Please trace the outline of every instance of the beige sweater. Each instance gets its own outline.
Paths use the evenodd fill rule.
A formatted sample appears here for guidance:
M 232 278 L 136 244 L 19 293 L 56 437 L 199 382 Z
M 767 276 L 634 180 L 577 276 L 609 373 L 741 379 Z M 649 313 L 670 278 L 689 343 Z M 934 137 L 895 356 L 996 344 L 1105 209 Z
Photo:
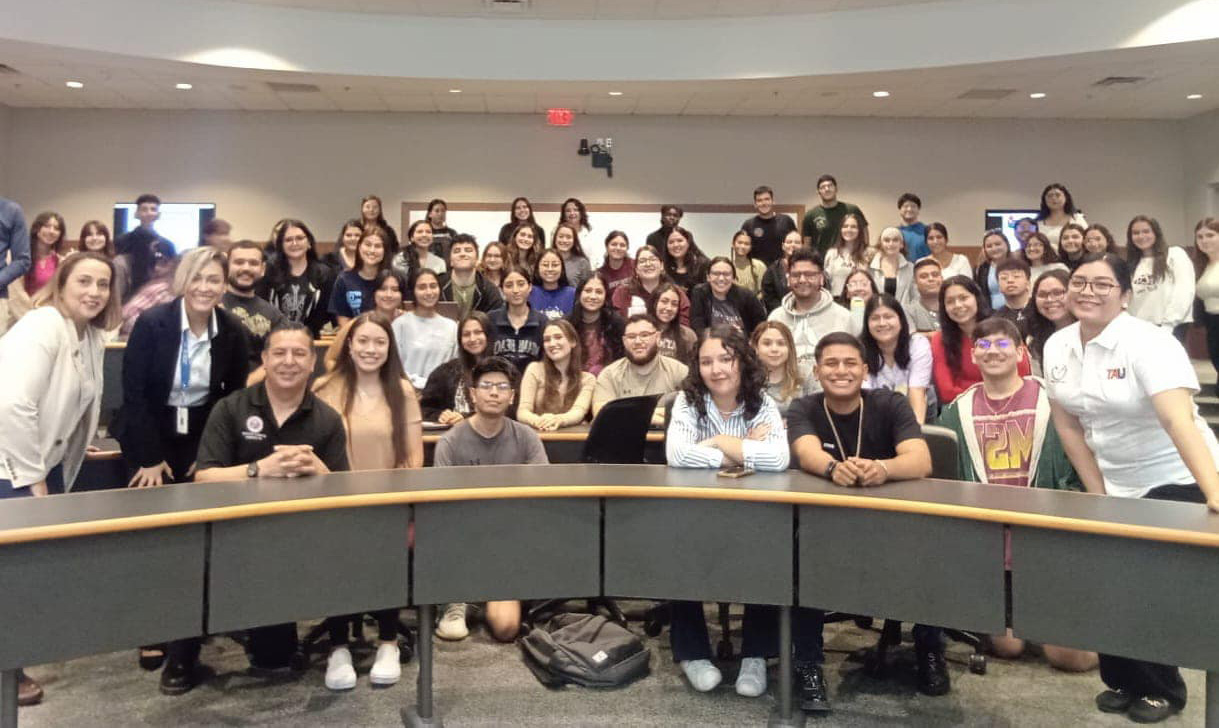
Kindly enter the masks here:
M 518 421 L 535 428 L 544 414 L 556 414 L 560 416 L 560 427 L 568 427 L 582 423 L 589 414 L 596 377 L 587 372 L 580 372 L 580 391 L 571 408 L 564 412 L 548 412 L 543 409 L 543 401 L 545 386 L 545 376 L 544 361 L 534 361 L 527 366 L 520 384 L 520 398 L 517 414 Z

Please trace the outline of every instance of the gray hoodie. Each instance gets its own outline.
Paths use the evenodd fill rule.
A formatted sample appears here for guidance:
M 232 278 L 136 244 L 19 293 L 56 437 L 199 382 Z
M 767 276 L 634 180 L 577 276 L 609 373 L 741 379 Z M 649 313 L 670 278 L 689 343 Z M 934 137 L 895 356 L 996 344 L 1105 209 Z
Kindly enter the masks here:
M 832 295 L 827 290 L 822 289 L 817 303 L 808 312 L 797 312 L 795 308 L 795 294 L 790 292 L 785 295 L 780 306 L 769 314 L 768 320 L 781 322 L 791 330 L 795 342 L 798 365 L 802 376 L 811 377 L 815 361 L 814 350 L 821 337 L 832 332 L 850 332 L 851 324 L 851 315 L 847 309 L 834 302 Z

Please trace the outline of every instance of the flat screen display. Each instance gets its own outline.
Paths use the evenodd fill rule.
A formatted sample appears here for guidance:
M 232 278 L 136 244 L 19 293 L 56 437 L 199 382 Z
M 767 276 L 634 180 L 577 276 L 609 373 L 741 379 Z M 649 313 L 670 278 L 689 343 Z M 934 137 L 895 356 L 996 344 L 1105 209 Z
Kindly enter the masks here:
M 1040 210 L 1034 209 L 986 209 L 985 229 L 989 230 L 997 228 L 1002 229 L 1008 240 L 1010 249 L 1014 251 L 1021 250 L 1023 246 L 1016 236 L 1015 229 L 1018 221 L 1025 218 L 1036 220 Z
M 153 225 L 156 232 L 173 243 L 178 254 L 197 246 L 202 236 L 203 227 L 216 216 L 216 205 L 212 203 L 189 203 L 163 202 L 160 206 L 160 219 Z M 133 203 L 116 203 L 114 207 L 114 228 L 116 237 L 131 231 L 140 225 L 135 215 L 137 205 Z

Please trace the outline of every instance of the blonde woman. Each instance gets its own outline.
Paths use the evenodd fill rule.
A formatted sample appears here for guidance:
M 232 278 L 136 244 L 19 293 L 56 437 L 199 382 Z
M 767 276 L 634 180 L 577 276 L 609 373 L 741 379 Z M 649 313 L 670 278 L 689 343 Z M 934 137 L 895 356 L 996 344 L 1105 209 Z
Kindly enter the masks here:
M 799 370 L 792 333 L 784 323 L 777 321 L 763 321 L 753 331 L 749 342 L 767 372 L 766 392 L 774 401 L 784 416 L 793 399 L 815 392 L 817 388 L 816 380 L 802 375 Z

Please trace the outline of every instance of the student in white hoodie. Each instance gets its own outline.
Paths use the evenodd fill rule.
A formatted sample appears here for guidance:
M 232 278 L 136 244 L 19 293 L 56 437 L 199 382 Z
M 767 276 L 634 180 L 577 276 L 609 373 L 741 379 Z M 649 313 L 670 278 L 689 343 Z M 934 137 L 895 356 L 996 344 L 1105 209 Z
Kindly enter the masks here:
M 1193 302 L 1195 295 L 1195 274 L 1193 265 L 1185 248 L 1167 245 L 1157 220 L 1138 214 L 1128 224 L 1126 258 L 1132 270 L 1133 291 L 1128 310 L 1130 314 L 1171 331 L 1176 338 L 1184 344 L 1188 326 L 1193 320 Z
M 802 248 L 793 252 L 790 258 L 788 268 L 789 293 L 783 298 L 781 305 L 769 314 L 768 320 L 784 323 L 792 333 L 800 374 L 805 377 L 811 376 L 815 357 L 814 350 L 821 337 L 835 331 L 849 332 L 851 317 L 849 311 L 835 302 L 831 293 L 823 287 L 824 275 L 822 258 L 817 252 Z

